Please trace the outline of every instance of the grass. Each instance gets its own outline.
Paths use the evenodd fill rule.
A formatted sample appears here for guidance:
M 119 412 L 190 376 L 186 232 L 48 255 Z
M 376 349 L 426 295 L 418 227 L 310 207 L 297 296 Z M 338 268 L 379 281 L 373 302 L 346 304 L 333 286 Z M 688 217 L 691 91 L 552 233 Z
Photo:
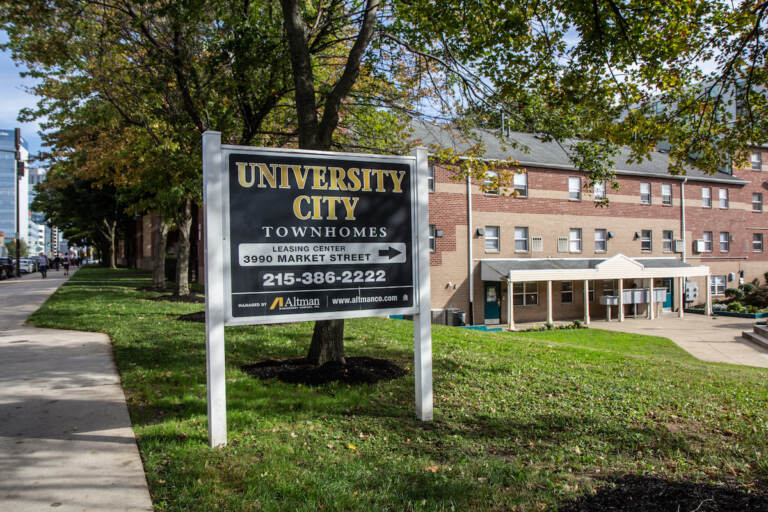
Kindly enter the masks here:
M 250 378 L 238 366 L 261 359 L 303 356 L 313 329 L 311 323 L 227 328 L 228 447 L 218 450 L 208 449 L 206 423 L 204 325 L 175 320 L 178 315 L 202 310 L 202 305 L 142 300 L 159 294 L 136 289 L 150 284 L 150 275 L 135 271 L 84 268 L 56 292 L 30 320 L 34 325 L 106 332 L 111 336 L 156 511 L 344 510 L 552 510 L 601 484 L 603 479 L 628 474 L 653 475 L 676 481 L 701 481 L 767 488 L 768 370 L 699 362 L 664 338 L 591 330 L 526 333 L 487 333 L 433 326 L 435 422 L 424 425 L 413 415 L 412 323 L 398 320 L 364 319 L 346 322 L 346 353 L 391 359 L 409 370 L 408 376 L 391 382 L 355 387 L 332 385 L 312 388 Z

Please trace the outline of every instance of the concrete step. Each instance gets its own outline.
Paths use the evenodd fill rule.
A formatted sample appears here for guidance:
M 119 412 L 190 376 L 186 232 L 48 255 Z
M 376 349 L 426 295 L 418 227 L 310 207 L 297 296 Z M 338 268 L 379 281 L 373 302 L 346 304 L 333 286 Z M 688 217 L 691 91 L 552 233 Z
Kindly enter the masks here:
M 754 325 L 754 332 L 759 335 L 764 336 L 762 337 L 768 338 L 768 326 L 764 325 L 756 325 L 758 324 Z
M 743 337 L 749 341 L 766 349 L 768 349 L 768 336 L 761 335 L 755 332 L 745 331 L 742 334 Z

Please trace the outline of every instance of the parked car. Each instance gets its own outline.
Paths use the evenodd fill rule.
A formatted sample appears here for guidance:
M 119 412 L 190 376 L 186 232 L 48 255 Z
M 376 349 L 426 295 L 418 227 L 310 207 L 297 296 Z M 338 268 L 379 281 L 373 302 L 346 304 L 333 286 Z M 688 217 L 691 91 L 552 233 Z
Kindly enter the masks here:
M 0 257 L 0 279 L 3 279 L 13 277 L 15 274 L 15 269 L 12 262 L 11 258 L 7 257 Z
M 37 262 L 30 258 L 20 258 L 20 271 L 23 273 L 28 273 L 35 272 L 37 267 L 36 263 Z M 13 264 L 15 267 L 15 260 L 13 260 Z

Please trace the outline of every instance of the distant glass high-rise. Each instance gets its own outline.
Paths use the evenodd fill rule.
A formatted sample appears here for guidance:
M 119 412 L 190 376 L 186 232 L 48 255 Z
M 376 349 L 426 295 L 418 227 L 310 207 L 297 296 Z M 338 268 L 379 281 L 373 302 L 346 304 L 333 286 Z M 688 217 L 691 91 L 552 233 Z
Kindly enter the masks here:
M 4 231 L 6 240 L 13 239 L 16 235 L 16 213 L 17 209 L 16 196 L 15 140 L 13 129 L 0 129 L 0 231 Z M 22 239 L 26 241 L 28 237 L 29 219 L 27 175 L 26 174 L 19 184 L 19 231 Z M 29 155 L 26 142 L 22 140 L 21 156 L 23 161 L 27 161 Z
M 30 210 L 31 206 L 37 194 L 36 186 L 44 181 L 47 173 L 47 169 L 43 167 L 28 167 L 27 172 L 29 187 L 29 201 L 30 209 L 29 232 L 28 237 L 29 251 L 31 255 L 36 255 L 46 251 L 46 221 L 43 213 Z

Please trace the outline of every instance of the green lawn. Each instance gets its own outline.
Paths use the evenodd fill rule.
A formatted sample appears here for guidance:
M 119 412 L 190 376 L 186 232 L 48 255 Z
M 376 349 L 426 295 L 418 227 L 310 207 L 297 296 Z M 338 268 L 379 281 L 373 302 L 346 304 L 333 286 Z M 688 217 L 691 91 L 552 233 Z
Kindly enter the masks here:
M 435 421 L 425 426 L 413 415 L 412 323 L 374 318 L 346 322 L 346 353 L 391 359 L 408 369 L 408 376 L 391 382 L 357 387 L 330 385 L 314 388 L 253 379 L 239 370 L 239 365 L 263 359 L 303 356 L 313 327 L 308 323 L 276 326 L 227 328 L 227 385 L 230 445 L 217 451 L 207 448 L 203 325 L 175 320 L 178 315 L 202 310 L 202 305 L 148 301 L 158 293 L 136 290 L 150 284 L 150 276 L 134 270 L 108 271 L 85 267 L 31 318 L 34 325 L 107 332 L 111 337 L 156 509 L 177 511 L 330 510 L 556 510 L 560 503 L 592 490 L 606 478 L 628 474 L 653 475 L 672 480 L 739 484 L 765 489 L 768 484 L 768 370 L 698 362 L 666 339 L 593 330 L 522 333 L 485 333 L 440 326 L 433 327 Z

